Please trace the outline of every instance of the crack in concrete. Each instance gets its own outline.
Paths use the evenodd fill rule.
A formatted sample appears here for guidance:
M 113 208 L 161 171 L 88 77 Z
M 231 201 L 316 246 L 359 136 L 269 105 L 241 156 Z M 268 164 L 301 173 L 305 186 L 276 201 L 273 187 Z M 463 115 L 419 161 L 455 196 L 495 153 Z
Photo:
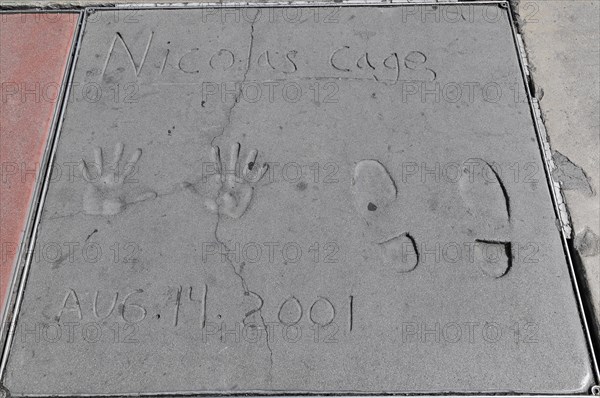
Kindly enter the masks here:
M 273 355 L 273 351 L 269 343 L 270 339 L 269 331 L 262 313 L 262 309 L 264 301 L 260 295 L 255 292 L 249 290 L 241 269 L 238 271 L 234 263 L 226 256 L 226 260 L 230 265 L 235 275 L 239 278 L 244 291 L 244 295 L 248 296 L 251 294 L 259 298 L 261 303 L 259 308 L 251 311 L 246 314 L 244 320 L 244 324 L 248 317 L 256 313 L 260 318 L 266 337 L 265 343 L 269 353 L 269 360 L 270 362 L 268 374 L 268 383 L 272 383 Z M 242 80 L 238 83 L 239 85 L 237 93 L 231 106 L 226 113 L 226 122 L 221 130 L 220 134 L 215 135 L 211 141 L 211 146 L 214 146 L 214 141 L 219 137 L 224 135 L 226 130 L 231 124 L 233 112 L 241 97 L 243 88 L 243 84 L 247 81 L 247 77 L 250 69 L 254 44 L 254 25 L 259 14 L 258 10 L 250 25 L 250 40 L 247 58 L 246 68 L 243 74 Z M 217 236 L 222 215 L 218 214 L 215 226 L 214 235 L 216 242 L 223 246 L 229 252 L 230 250 L 226 244 Z
M 226 112 L 225 117 L 225 123 L 222 128 L 220 133 L 214 136 L 211 141 L 211 147 L 214 146 L 214 141 L 219 137 L 224 135 L 227 128 L 231 125 L 232 115 L 236 106 L 239 102 L 242 92 L 244 83 L 247 81 L 247 77 L 251 66 L 251 62 L 254 43 L 254 26 L 260 12 L 257 12 L 255 16 L 252 20 L 250 27 L 250 41 L 245 71 L 244 72 L 241 81 L 237 82 L 238 88 L 236 95 L 232 104 Z
M 228 264 L 230 265 L 233 272 L 240 280 L 245 296 L 255 295 L 260 301 L 260 306 L 256 309 L 254 309 L 246 313 L 243 322 L 245 325 L 247 319 L 252 315 L 256 313 L 259 317 L 261 321 L 262 327 L 265 332 L 266 338 L 265 342 L 269 353 L 269 360 L 268 381 L 269 385 L 273 380 L 272 372 L 274 364 L 273 359 L 273 350 L 269 343 L 270 339 L 269 331 L 262 313 L 262 308 L 264 304 L 263 298 L 257 293 L 249 289 L 245 279 L 241 272 L 241 266 L 239 272 L 233 262 L 226 254 L 225 258 Z M 221 215 L 217 213 L 217 222 L 215 223 L 214 236 L 216 242 L 224 247 L 227 253 L 231 252 L 226 243 L 219 238 L 218 232 L 221 219 Z
M 54 220 L 68 218 L 74 217 L 80 214 L 84 214 L 83 213 L 82 211 L 78 211 L 74 213 L 64 214 L 60 215 L 55 213 L 55 215 L 46 217 L 43 217 L 43 219 L 48 220 Z

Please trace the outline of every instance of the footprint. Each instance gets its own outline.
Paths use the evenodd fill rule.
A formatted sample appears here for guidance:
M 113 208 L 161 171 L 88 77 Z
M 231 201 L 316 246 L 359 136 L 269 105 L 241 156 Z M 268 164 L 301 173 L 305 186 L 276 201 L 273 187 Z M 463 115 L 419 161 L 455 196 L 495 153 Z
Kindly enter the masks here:
M 511 246 L 511 242 L 488 241 L 477 239 L 474 246 L 474 261 L 477 263 L 484 274 L 490 277 L 499 278 L 505 275 L 509 270 L 512 264 Z
M 405 233 L 378 244 L 380 249 L 384 265 L 387 267 L 396 267 L 399 272 L 408 272 L 413 270 L 418 265 L 419 257 L 414 239 L 409 234 Z
M 469 159 L 463 169 L 459 184 L 460 193 L 470 215 L 476 218 L 484 224 L 486 234 L 493 235 L 506 232 L 510 215 L 509 199 L 504 186 L 499 177 L 492 167 L 486 161 L 479 159 Z
M 368 226 L 372 238 L 379 247 L 383 265 L 387 267 L 393 267 L 402 272 L 412 271 L 418 264 L 419 259 L 415 242 L 411 235 L 407 233 L 398 234 L 394 232 L 394 236 L 389 238 L 390 231 L 398 230 L 394 220 L 390 218 L 390 208 L 397 198 L 397 188 L 394 181 L 384 166 L 376 160 L 360 160 L 355 167 L 351 182 L 351 190 L 355 209 Z
M 151 191 L 144 191 L 133 186 L 133 181 L 127 179 L 136 171 L 135 167 L 143 152 L 139 148 L 133 153 L 130 159 L 125 165 L 121 172 L 119 164 L 123 154 L 124 146 L 121 142 L 115 145 L 113 163 L 104 164 L 102 150 L 99 146 L 94 149 L 94 164 L 97 174 L 92 176 L 88 165 L 82 158 L 81 163 L 81 172 L 88 185 L 83 198 L 83 209 L 85 214 L 94 215 L 111 216 L 123 212 L 128 205 L 156 198 L 157 194 Z
M 490 164 L 481 159 L 470 159 L 465 164 L 459 182 L 459 189 L 461 197 L 466 207 L 470 220 L 478 237 L 475 241 L 474 250 L 474 259 L 485 275 L 497 278 L 501 277 L 508 272 L 512 264 L 511 244 L 509 239 L 510 219 L 510 202 L 505 188 L 500 178 Z
M 352 180 L 352 193 L 354 200 L 354 205 L 358 213 L 366 220 L 372 219 L 374 215 L 383 213 L 392 202 L 396 199 L 397 193 L 397 189 L 395 184 L 388 172 L 382 164 L 375 160 L 362 160 L 356 164 Z

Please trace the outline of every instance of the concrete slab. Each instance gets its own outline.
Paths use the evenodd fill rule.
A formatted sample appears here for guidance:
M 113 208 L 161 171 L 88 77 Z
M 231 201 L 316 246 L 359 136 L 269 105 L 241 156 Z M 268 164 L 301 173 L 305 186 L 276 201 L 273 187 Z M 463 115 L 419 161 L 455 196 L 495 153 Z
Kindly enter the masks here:
M 53 395 L 192 392 L 484 392 L 564 393 L 587 392 L 595 381 L 540 156 L 506 8 L 487 5 L 412 6 L 144 11 L 128 22 L 109 11 L 95 12 L 88 22 L 74 81 L 82 90 L 74 90 L 67 109 L 33 263 L 3 385 L 15 396 L 34 394 Z
M 0 113 L 0 162 L 1 166 L 0 197 L 0 236 L 1 248 L 0 271 L 0 316 L 3 309 L 27 222 L 33 193 L 39 176 L 40 167 L 61 89 L 77 23 L 78 13 L 1 13 L 0 18 L 0 78 L 1 90 Z

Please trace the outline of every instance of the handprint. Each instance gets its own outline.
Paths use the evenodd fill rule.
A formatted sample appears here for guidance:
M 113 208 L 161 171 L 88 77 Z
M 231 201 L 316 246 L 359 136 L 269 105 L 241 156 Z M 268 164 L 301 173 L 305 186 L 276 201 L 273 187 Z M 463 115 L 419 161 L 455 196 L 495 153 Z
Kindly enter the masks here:
M 258 150 L 252 150 L 248 154 L 241 173 L 239 173 L 238 167 L 238 163 L 240 151 L 240 143 L 232 144 L 228 167 L 221 160 L 220 150 L 218 146 L 213 147 L 211 151 L 211 159 L 215 166 L 215 173 L 208 180 L 210 197 L 205 200 L 206 207 L 212 212 L 222 214 L 234 219 L 240 218 L 246 211 L 252 199 L 254 187 L 261 180 L 268 168 L 268 164 L 264 164 L 259 167 L 256 164 L 256 159 L 258 154 Z
M 124 145 L 121 143 L 116 143 L 114 153 L 114 161 L 106 166 L 103 161 L 102 149 L 98 147 L 94 148 L 95 167 L 98 173 L 96 176 L 92 177 L 87 164 L 82 158 L 81 165 L 82 174 L 88 185 L 83 200 L 83 209 L 86 214 L 108 216 L 117 214 L 123 211 L 128 205 L 150 199 L 156 198 L 157 194 L 151 191 L 138 192 L 129 184 L 127 184 L 127 178 L 133 174 L 137 163 L 141 156 L 142 152 L 139 148 L 134 152 L 121 173 L 119 169 L 119 163 L 123 154 Z

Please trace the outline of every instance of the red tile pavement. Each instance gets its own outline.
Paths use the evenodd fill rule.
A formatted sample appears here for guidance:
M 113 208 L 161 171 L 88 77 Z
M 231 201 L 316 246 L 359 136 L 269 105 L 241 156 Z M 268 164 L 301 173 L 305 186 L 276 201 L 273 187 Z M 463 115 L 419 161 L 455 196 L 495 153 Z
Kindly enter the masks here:
M 37 178 L 50 130 L 77 23 L 77 13 L 8 13 L 0 15 L 0 236 L 0 315 L 4 307 L 17 256 L 17 250 L 21 243 Z

